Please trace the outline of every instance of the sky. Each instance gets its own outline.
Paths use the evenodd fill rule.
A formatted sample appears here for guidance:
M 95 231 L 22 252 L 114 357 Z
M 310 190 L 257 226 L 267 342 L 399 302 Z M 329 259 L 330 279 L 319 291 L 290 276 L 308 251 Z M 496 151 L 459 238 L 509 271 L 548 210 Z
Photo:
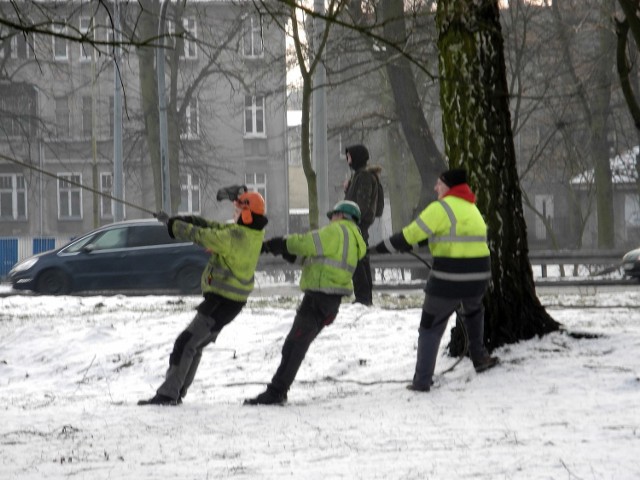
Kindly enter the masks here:
M 284 479 L 640 479 L 640 308 L 640 289 L 629 287 L 603 292 L 591 286 L 568 293 L 550 287 L 538 292 L 542 303 L 566 330 L 496 350 L 502 364 L 489 371 L 476 375 L 468 358 L 443 375 L 456 360 L 443 354 L 449 332 L 443 340 L 436 370 L 436 384 L 429 394 L 405 390 L 413 373 L 422 294 L 418 289 L 404 292 L 376 292 L 372 309 L 345 302 L 334 324 L 326 328 L 312 345 L 283 406 L 243 406 L 243 400 L 262 392 L 279 364 L 281 348 L 301 297 L 296 286 L 259 284 L 245 309 L 205 352 L 194 385 L 180 407 L 139 407 L 136 401 L 152 396 L 161 382 L 175 338 L 192 318 L 200 296 L 61 296 L 9 295 L 0 299 L 0 473 L 1 479 Z M 585 333 L 596 338 L 574 338 L 565 332 Z

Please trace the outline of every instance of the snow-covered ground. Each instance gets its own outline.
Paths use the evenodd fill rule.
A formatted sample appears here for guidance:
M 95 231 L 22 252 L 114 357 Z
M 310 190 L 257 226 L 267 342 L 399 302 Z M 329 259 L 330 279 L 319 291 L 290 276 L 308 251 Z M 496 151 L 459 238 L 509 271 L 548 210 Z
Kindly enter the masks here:
M 206 349 L 196 381 L 180 407 L 138 407 L 136 401 L 153 395 L 163 376 L 174 340 L 192 318 L 199 296 L 90 296 L 84 297 L 8 296 L 0 299 L 0 479 L 284 479 L 640 479 L 640 308 L 640 289 L 608 294 L 585 288 L 576 294 L 544 293 L 540 298 L 554 318 L 571 330 L 599 336 L 580 340 L 560 332 L 497 350 L 503 365 L 477 376 L 468 359 L 437 379 L 436 387 L 424 395 L 404 389 L 412 377 L 422 295 L 419 291 L 376 295 L 374 308 L 345 303 L 335 323 L 323 331 L 312 346 L 289 394 L 289 403 L 282 407 L 243 407 L 242 400 L 261 392 L 279 364 L 281 344 L 291 325 L 300 296 L 293 288 L 258 289 L 241 315 L 223 331 L 216 344 Z M 437 374 L 453 364 L 455 359 L 442 355 L 436 369 Z

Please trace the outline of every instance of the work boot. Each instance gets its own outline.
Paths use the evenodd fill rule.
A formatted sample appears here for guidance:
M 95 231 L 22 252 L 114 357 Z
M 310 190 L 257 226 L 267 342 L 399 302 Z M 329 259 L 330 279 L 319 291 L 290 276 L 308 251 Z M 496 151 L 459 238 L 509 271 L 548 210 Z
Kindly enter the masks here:
M 370 300 L 360 299 L 356 299 L 351 303 L 354 304 L 361 304 L 368 307 L 372 307 L 373 305 L 372 301 Z
M 179 403 L 175 399 L 161 394 L 156 394 L 155 396 L 149 399 L 145 400 L 139 400 L 137 404 L 141 406 L 148 405 L 171 406 L 175 406 Z
M 283 394 L 276 391 L 272 388 L 267 388 L 266 391 L 253 398 L 245 399 L 243 405 L 283 405 L 287 400 L 287 394 L 285 393 Z
M 422 385 L 424 386 L 417 385 L 413 385 L 415 384 L 411 383 L 406 386 L 407 391 L 408 390 L 418 392 L 429 392 L 430 390 L 430 386 Z
M 479 373 L 483 372 L 492 368 L 499 364 L 500 361 L 498 357 L 493 357 L 488 355 L 480 359 L 472 361 L 476 372 Z

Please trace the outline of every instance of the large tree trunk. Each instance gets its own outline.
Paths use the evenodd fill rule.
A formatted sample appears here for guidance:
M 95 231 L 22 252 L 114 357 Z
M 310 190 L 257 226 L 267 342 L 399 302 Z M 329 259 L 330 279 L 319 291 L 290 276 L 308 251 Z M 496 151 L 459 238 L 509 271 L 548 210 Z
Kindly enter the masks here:
M 502 345 L 557 330 L 560 325 L 550 317 L 536 296 L 532 270 L 528 257 L 528 244 L 512 135 L 503 41 L 499 16 L 498 0 L 442 0 L 438 2 L 437 16 L 439 61 L 445 152 L 451 166 L 464 166 L 469 172 L 469 183 L 478 196 L 478 205 L 487 220 L 492 269 L 492 282 L 485 300 L 485 334 L 487 346 L 492 349 Z M 451 353 L 457 354 L 459 350 L 460 331 L 456 331 L 451 346 Z
M 156 49 L 152 46 L 137 47 L 137 52 L 139 63 L 139 72 L 141 95 L 141 103 L 144 119 L 146 137 L 154 183 L 155 203 L 156 210 L 160 210 L 162 206 L 162 180 L 160 152 L 157 78 L 155 64 L 155 53 Z M 138 26 L 140 39 L 156 38 L 158 29 L 159 0 L 145 0 L 140 2 L 142 9 L 140 14 Z
M 431 187 L 441 172 L 446 168 L 446 164 L 436 145 L 426 120 L 409 61 L 393 49 L 388 49 L 388 61 L 386 65 L 386 69 L 394 98 L 396 114 L 402 126 L 402 130 L 415 162 L 422 181 L 422 187 L 419 202 L 415 210 L 423 209 L 433 195 Z M 405 45 L 407 36 L 404 14 L 404 0 L 382 0 L 383 21 L 385 38 L 397 45 Z

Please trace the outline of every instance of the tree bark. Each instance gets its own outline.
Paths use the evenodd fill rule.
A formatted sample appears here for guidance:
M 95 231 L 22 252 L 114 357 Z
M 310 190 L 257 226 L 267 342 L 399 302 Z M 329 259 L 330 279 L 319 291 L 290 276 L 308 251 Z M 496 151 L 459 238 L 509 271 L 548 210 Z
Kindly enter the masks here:
M 485 299 L 485 340 L 490 351 L 502 345 L 558 330 L 560 325 L 550 317 L 536 296 L 532 269 L 528 257 L 528 244 L 512 133 L 502 33 L 499 18 L 498 0 L 440 0 L 438 4 L 436 19 L 438 30 L 439 65 L 441 84 L 441 102 L 445 143 L 445 154 L 451 166 L 464 166 L 468 171 L 470 184 L 478 197 L 478 206 L 486 217 L 492 268 L 492 281 Z M 455 328 L 450 349 L 452 355 L 460 352 L 460 330 Z

